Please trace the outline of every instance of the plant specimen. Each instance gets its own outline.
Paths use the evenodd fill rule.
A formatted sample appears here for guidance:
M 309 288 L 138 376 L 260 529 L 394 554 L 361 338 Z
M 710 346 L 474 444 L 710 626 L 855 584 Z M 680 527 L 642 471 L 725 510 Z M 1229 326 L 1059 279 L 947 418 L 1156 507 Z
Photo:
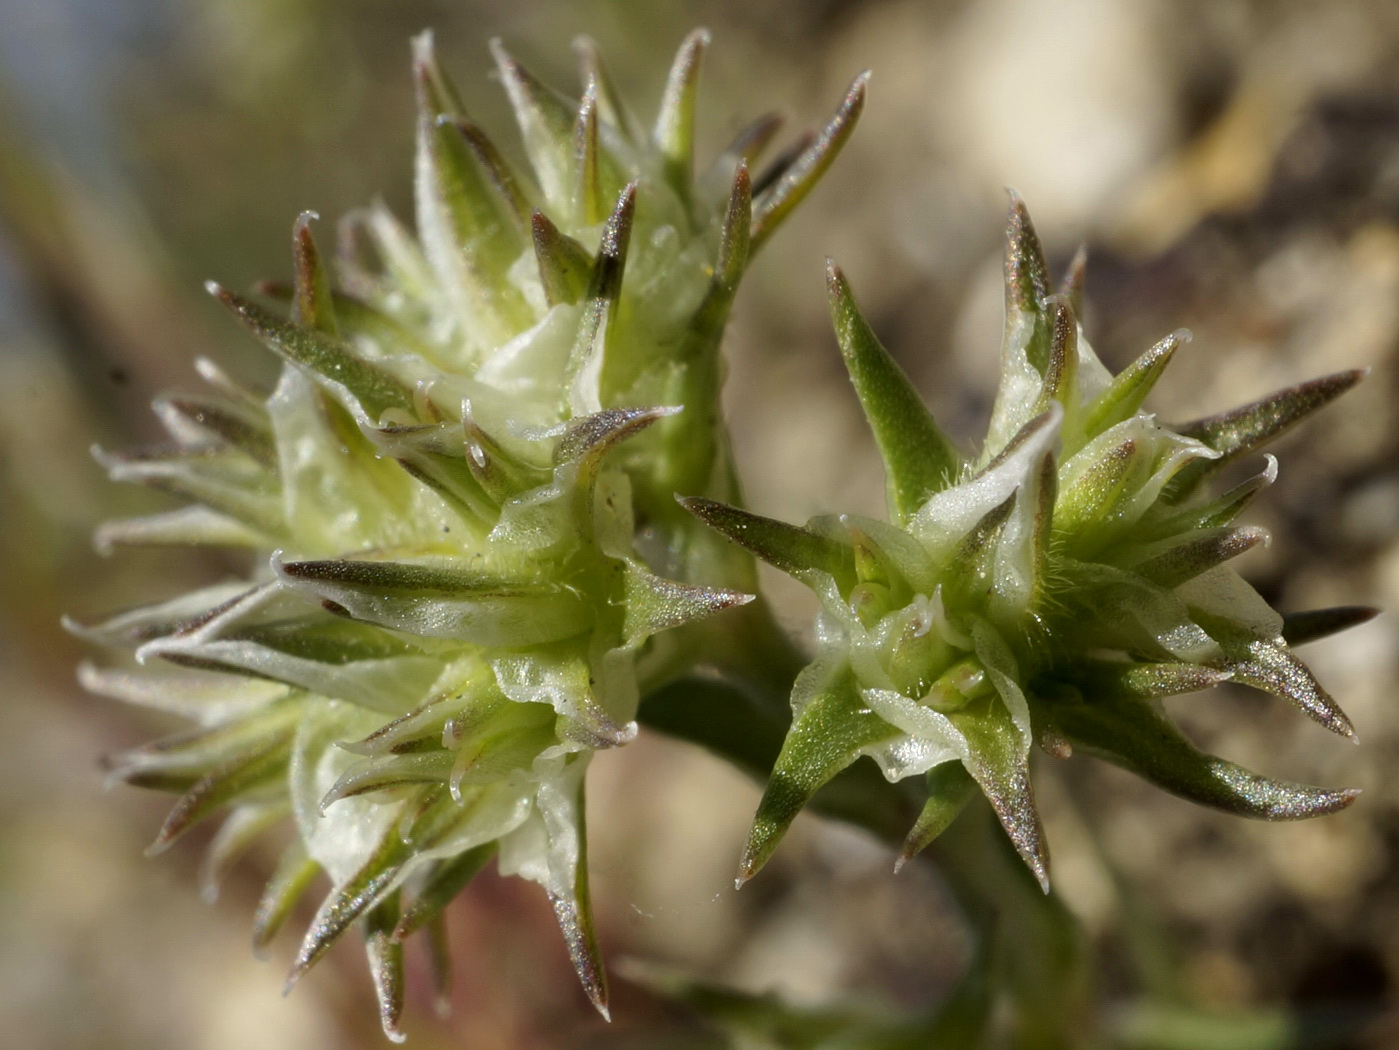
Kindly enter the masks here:
M 224 815 L 207 854 L 207 887 L 257 837 L 290 819 L 297 831 L 257 908 L 255 944 L 266 945 L 321 874 L 331 884 L 299 949 L 289 985 L 354 925 L 362 930 L 386 1035 L 401 1039 L 404 939 L 424 929 L 445 990 L 444 907 L 489 861 L 546 889 L 584 991 L 605 1015 L 608 991 L 590 919 L 583 784 L 590 755 L 631 741 L 641 720 L 766 774 L 791 701 L 794 714 L 742 863 L 741 879 L 755 874 L 797 812 L 861 754 L 873 758 L 889 782 L 919 776 L 928 786 L 900 862 L 929 844 L 980 788 L 1037 880 L 1048 889 L 1048 858 L 1029 786 L 1029 747 L 1097 753 L 1198 802 L 1273 820 L 1333 812 L 1355 794 L 1270 781 L 1196 750 L 1162 715 L 1159 698 L 1232 680 L 1274 692 L 1342 735 L 1351 726 L 1289 648 L 1364 617 L 1350 608 L 1281 619 L 1224 563 L 1264 537 L 1234 521 L 1276 468 L 1218 495 L 1213 474 L 1353 385 L 1358 372 L 1329 377 L 1182 427 L 1165 427 L 1140 407 L 1180 340 L 1172 336 L 1116 378 L 1098 362 L 1077 326 L 1081 265 L 1056 294 L 1024 206 L 1013 200 L 1007 254 L 1007 325 L 999 395 L 983 452 L 968 459 L 943 435 L 859 314 L 842 275 L 830 269 L 831 304 L 841 348 L 886 463 L 890 523 L 845 516 L 792 527 L 745 512 L 719 408 L 721 334 L 743 270 L 844 147 L 863 106 L 865 77 L 857 78 L 829 123 L 750 176 L 781 122 L 761 117 L 698 177 L 692 159 L 697 76 L 708 36 L 695 32 L 680 47 L 653 127 L 644 129 L 616 95 L 594 47 L 581 44 L 584 90 L 576 103 L 542 84 L 497 45 L 494 53 L 532 171 L 517 173 L 466 112 L 425 34 L 416 40 L 416 236 L 379 205 L 341 221 L 332 277 L 304 213 L 293 226 L 294 280 L 260 287 L 262 303 L 212 284 L 209 291 L 284 362 L 275 388 L 255 391 L 201 360 L 211 392 L 158 400 L 168 447 L 98 455 L 115 480 L 142 482 L 187 501 L 178 510 L 102 526 L 98 544 L 203 544 L 251 551 L 249 576 L 72 629 L 135 660 L 81 671 L 90 690 L 187 716 L 197 728 L 112 758 L 114 777 L 180 796 L 151 849 L 161 851 L 202 819 Z M 822 599 L 816 659 L 808 667 L 758 598 L 754 554 L 804 580 Z M 824 807 L 884 832 L 881 802 L 913 795 L 838 791 Z

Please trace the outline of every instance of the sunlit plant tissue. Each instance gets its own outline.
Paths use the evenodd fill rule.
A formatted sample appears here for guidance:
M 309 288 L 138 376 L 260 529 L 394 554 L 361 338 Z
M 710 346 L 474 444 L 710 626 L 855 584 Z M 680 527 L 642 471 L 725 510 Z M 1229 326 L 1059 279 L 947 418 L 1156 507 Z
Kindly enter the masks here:
M 1271 456 L 1251 480 L 1217 492 L 1216 474 L 1351 386 L 1359 373 L 1332 376 L 1184 426 L 1166 426 L 1141 406 L 1183 337 L 1169 337 L 1116 377 L 1099 364 L 1078 326 L 1081 261 L 1055 292 L 1023 203 L 1013 198 L 1006 260 L 1007 320 L 999 395 L 981 452 L 966 456 L 945 437 L 859 314 L 844 276 L 832 265 L 828 285 L 838 340 L 888 471 L 889 522 L 840 515 L 793 527 L 744 512 L 719 408 L 721 334 L 743 270 L 843 148 L 865 102 L 861 75 L 829 121 L 750 177 L 781 121 L 761 117 L 697 177 L 692 159 L 697 75 L 708 37 L 697 31 L 680 47 L 652 128 L 642 127 L 614 92 L 594 47 L 581 41 L 582 100 L 561 97 L 494 46 L 531 174 L 515 171 L 467 113 L 425 34 L 414 41 L 416 233 L 378 205 L 341 220 L 333 266 L 321 257 L 309 212 L 293 225 L 293 280 L 263 284 L 253 299 L 211 283 L 208 290 L 284 363 L 272 390 L 253 389 L 200 360 L 206 390 L 156 401 L 168 446 L 97 455 L 113 479 L 143 483 L 182 499 L 180 509 L 102 526 L 97 543 L 205 545 L 249 550 L 249 576 L 71 629 L 120 655 L 80 671 L 91 691 L 187 717 L 195 728 L 109 759 L 114 778 L 180 796 L 151 849 L 160 852 L 198 822 L 221 814 L 204 866 L 205 892 L 255 839 L 290 820 L 297 829 L 256 910 L 255 946 L 264 948 L 321 875 L 331 883 L 295 958 L 290 986 L 352 925 L 362 930 L 386 1034 L 400 1040 L 404 939 L 426 929 L 442 997 L 448 985 L 442 909 L 488 861 L 545 888 L 585 992 L 605 1015 L 608 999 L 589 909 L 583 787 L 590 755 L 633 739 L 640 700 L 701 665 L 724 672 L 727 646 L 767 615 L 756 602 L 755 554 L 807 583 L 821 598 L 816 658 L 795 683 L 792 728 L 763 798 L 739 874 L 751 878 L 816 789 L 860 756 L 873 757 L 888 778 L 927 777 L 928 801 L 900 861 L 923 849 L 979 789 L 1037 878 L 1048 887 L 1048 856 L 1028 779 L 1030 747 L 1093 753 L 1202 804 L 1274 820 L 1334 812 L 1355 794 L 1270 781 L 1195 749 L 1163 715 L 1160 698 L 1231 681 L 1273 692 L 1343 736 L 1352 727 L 1290 647 L 1364 618 L 1351 608 L 1281 618 L 1224 562 L 1266 538 L 1236 518 L 1277 473 Z

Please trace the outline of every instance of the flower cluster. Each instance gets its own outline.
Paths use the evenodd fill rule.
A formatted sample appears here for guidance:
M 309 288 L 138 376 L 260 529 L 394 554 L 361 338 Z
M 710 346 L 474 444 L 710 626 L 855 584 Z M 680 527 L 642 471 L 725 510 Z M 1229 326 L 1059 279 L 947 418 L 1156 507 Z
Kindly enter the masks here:
M 639 697 L 688 668 L 693 648 L 662 634 L 746 601 L 753 566 L 675 505 L 674 491 L 736 498 L 718 407 L 720 335 L 746 262 L 812 187 L 851 133 L 864 100 L 861 77 L 823 132 L 803 139 L 755 179 L 747 167 L 775 137 L 780 120 L 759 119 L 699 178 L 692 175 L 695 87 L 707 35 L 689 36 L 676 58 L 653 131 L 642 130 L 616 95 L 591 43 L 580 44 L 585 88 L 580 102 L 564 99 L 494 48 L 534 177 L 522 178 L 467 115 L 425 35 L 415 41 L 417 237 L 380 205 L 342 221 L 333 281 L 304 214 L 293 227 L 294 280 L 259 289 L 291 316 L 211 284 L 210 292 L 285 362 L 274 390 L 251 390 L 201 361 L 211 393 L 163 398 L 155 406 L 172 444 L 139 452 L 97 454 L 115 480 L 141 482 L 186 500 L 182 509 L 102 527 L 98 544 L 210 544 L 253 551 L 253 574 L 74 631 L 134 656 L 134 664 L 83 668 L 88 689 L 189 717 L 197 728 L 112 758 L 114 778 L 180 794 L 152 849 L 160 851 L 205 817 L 227 814 L 209 849 L 206 887 L 243 848 L 289 816 L 297 831 L 257 910 L 255 943 L 265 945 L 320 873 L 332 883 L 295 959 L 294 982 L 351 926 L 362 925 L 386 1034 L 399 1039 L 404 938 L 428 927 L 446 978 L 440 911 L 488 860 L 546 888 L 586 994 L 606 1014 L 606 988 L 589 916 L 582 774 L 592 753 L 632 739 Z
M 1272 781 L 1197 749 L 1164 715 L 1161 699 L 1231 681 L 1277 695 L 1337 734 L 1353 738 L 1351 723 L 1292 651 L 1291 646 L 1366 619 L 1371 609 L 1344 608 L 1280 617 L 1226 562 L 1267 538 L 1263 529 L 1234 523 L 1252 499 L 1276 477 L 1276 462 L 1221 494 L 1209 488 L 1215 475 L 1351 387 L 1363 373 L 1340 373 L 1284 390 L 1237 410 L 1171 427 L 1140 407 L 1186 335 L 1176 332 L 1114 377 L 1092 352 L 1077 322 L 1084 264 L 1080 256 L 1059 289 L 1052 289 L 1043 253 L 1022 200 L 1012 195 L 1006 247 L 1006 319 L 999 387 L 985 444 L 976 458 L 964 457 L 944 434 L 860 314 L 844 277 L 833 265 L 827 271 L 831 312 L 844 360 L 885 462 L 889 523 L 844 514 L 793 527 L 702 497 L 683 501 L 692 512 L 741 546 L 807 584 L 821 599 L 817 656 L 795 683 L 792 724 L 760 805 L 740 867 L 740 883 L 763 866 L 794 817 L 821 786 L 862 755 L 871 757 L 890 781 L 926 775 L 928 801 L 907 839 L 900 864 L 932 842 L 979 788 L 1034 875 L 1048 890 L 1048 854 L 1032 793 L 1028 763 L 1033 742 L 1059 758 L 1081 748 L 1201 804 L 1263 819 L 1292 819 L 1332 812 L 1349 804 L 1357 793 Z

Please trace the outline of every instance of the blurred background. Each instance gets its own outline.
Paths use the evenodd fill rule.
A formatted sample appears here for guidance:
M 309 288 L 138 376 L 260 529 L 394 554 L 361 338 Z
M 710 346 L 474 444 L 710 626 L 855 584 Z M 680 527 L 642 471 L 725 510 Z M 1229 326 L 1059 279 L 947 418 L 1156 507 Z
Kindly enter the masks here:
M 875 70 L 863 124 L 830 175 L 749 272 L 730 333 L 728 405 L 751 506 L 789 520 L 835 509 L 879 513 L 883 480 L 829 332 L 822 287 L 823 257 L 839 260 L 877 328 L 954 434 L 972 442 L 987 418 L 1000 334 L 1000 242 L 1007 184 L 1025 195 L 1056 268 L 1089 244 L 1087 335 L 1114 369 L 1182 325 L 1195 333 L 1155 398 L 1164 419 L 1202 415 L 1327 371 L 1371 365 L 1370 380 L 1281 446 L 1282 477 L 1253 514 L 1275 537 L 1241 568 L 1280 609 L 1359 602 L 1399 610 L 1399 427 L 1394 410 L 1399 332 L 1399 7 L 1390 0 L 802 0 L 439 0 L 0 0 L 0 796 L 0 1031 L 15 1050 L 317 1048 L 382 1046 L 359 953 L 343 945 L 286 1001 L 277 995 L 296 937 L 285 935 L 269 963 L 250 958 L 248 921 L 271 858 L 245 860 L 213 907 L 199 899 L 197 844 L 143 859 L 168 800 L 125 788 L 105 795 L 99 757 L 172 728 L 78 691 L 72 670 L 84 651 L 57 623 L 162 597 L 240 569 L 236 560 L 166 551 L 95 555 L 89 533 L 102 518 L 157 506 L 155 495 L 109 486 L 87 452 L 155 437 L 151 395 L 197 384 L 191 360 L 206 353 L 241 375 L 267 375 L 273 364 L 200 289 L 208 277 L 236 288 L 288 273 L 290 222 L 304 208 L 332 218 L 377 196 L 410 218 L 412 114 L 407 37 L 428 25 L 473 114 L 510 150 L 515 141 L 486 45 L 496 35 L 551 84 L 578 93 L 569 41 L 584 31 L 598 41 L 637 111 L 652 114 L 673 49 L 695 24 L 714 31 L 701 99 L 702 158 L 763 109 L 782 109 L 792 133 L 825 119 L 855 72 Z M 1306 654 L 1359 728 L 1357 750 L 1279 704 L 1241 691 L 1182 698 L 1173 710 L 1212 749 L 1274 776 L 1366 790 L 1352 810 L 1314 823 L 1259 825 L 1200 811 L 1086 759 L 1045 765 L 1039 774 L 1059 888 L 1098 950 L 1107 1044 L 1140 1047 L 1396 1047 L 1399 1031 L 1391 994 L 1399 974 L 1399 670 L 1392 612 Z M 932 869 L 889 875 L 890 855 L 854 832 L 804 819 L 764 876 L 735 896 L 731 873 L 758 791 L 721 764 L 665 740 L 647 739 L 595 762 L 592 808 L 594 895 L 615 977 L 613 1026 L 594 1018 L 574 983 L 546 901 L 535 886 L 483 876 L 454 907 L 455 1016 L 438 1020 L 415 971 L 406 1028 L 415 1047 L 727 1046 L 721 1026 L 638 987 L 673 969 L 804 1007 L 911 1010 L 941 995 L 966 964 L 967 937 Z M 795 632 L 811 612 L 799 593 L 771 580 Z

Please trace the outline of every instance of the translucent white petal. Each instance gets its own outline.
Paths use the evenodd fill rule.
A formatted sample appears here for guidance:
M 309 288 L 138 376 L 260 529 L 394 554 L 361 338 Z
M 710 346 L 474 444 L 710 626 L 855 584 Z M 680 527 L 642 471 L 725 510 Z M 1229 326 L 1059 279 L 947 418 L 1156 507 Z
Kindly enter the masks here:
M 910 521 L 909 529 L 927 549 L 934 561 L 946 557 L 960 539 L 966 535 L 985 514 L 1002 503 L 1018 488 L 1033 482 L 1043 457 L 1057 442 L 1063 417 L 1062 408 L 1056 402 L 1048 409 L 1046 422 L 999 463 L 974 478 L 933 495 Z

